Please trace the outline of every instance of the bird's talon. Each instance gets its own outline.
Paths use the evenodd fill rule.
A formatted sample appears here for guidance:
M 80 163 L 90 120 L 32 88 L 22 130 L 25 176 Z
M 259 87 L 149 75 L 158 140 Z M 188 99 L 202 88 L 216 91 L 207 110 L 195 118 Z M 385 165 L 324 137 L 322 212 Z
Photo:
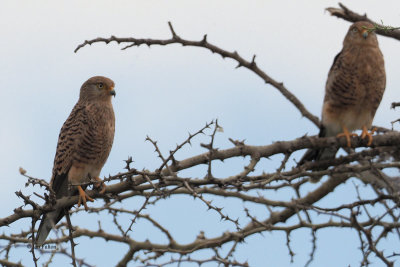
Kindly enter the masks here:
M 78 206 L 79 208 L 82 203 L 86 211 L 88 210 L 88 207 L 86 203 L 87 201 L 94 202 L 94 199 L 89 196 L 82 188 L 83 187 L 79 186 L 77 187 L 79 192 Z
M 368 131 L 366 127 L 367 126 L 363 126 L 362 128 L 362 132 L 360 136 L 362 138 L 360 139 L 365 139 L 367 137 L 368 139 L 367 146 L 371 146 L 373 139 L 372 135 L 377 131 L 377 129 L 375 126 L 369 133 Z
M 100 194 L 104 194 L 106 190 L 106 187 L 103 181 L 98 177 L 94 178 L 98 181 L 94 183 L 94 187 L 98 190 Z
M 102 188 L 99 192 L 100 194 L 104 194 L 106 190 L 106 185 L 105 187 L 104 182 Z
M 336 137 L 338 138 L 342 137 L 346 137 L 347 143 L 347 145 L 350 149 L 351 145 L 351 137 L 357 136 L 358 135 L 354 133 L 350 133 L 347 129 L 346 127 L 342 127 L 343 129 L 343 133 L 339 133 Z

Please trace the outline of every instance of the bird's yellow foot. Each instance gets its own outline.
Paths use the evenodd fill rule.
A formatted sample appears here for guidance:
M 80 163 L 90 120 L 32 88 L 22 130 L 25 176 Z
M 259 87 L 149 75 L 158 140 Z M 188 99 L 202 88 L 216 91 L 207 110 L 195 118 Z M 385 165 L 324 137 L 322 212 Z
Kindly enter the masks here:
M 81 186 L 77 186 L 79 193 L 79 195 L 78 206 L 79 208 L 82 202 L 85 208 L 85 210 L 89 210 L 88 209 L 86 202 L 89 201 L 93 202 L 94 201 L 91 197 L 87 195 L 85 191 L 83 190 Z
M 370 146 L 372 143 L 373 139 L 372 135 L 376 132 L 377 128 L 373 128 L 369 133 L 368 130 L 366 126 L 363 126 L 362 128 L 362 132 L 360 136 L 362 140 L 363 138 L 364 140 L 367 136 L 368 137 L 368 141 L 367 146 Z
M 354 133 L 350 133 L 346 127 L 342 127 L 343 129 L 343 133 L 340 133 L 335 137 L 339 138 L 344 136 L 344 138 L 345 136 L 347 141 L 347 145 L 350 149 L 351 145 L 351 141 L 350 137 L 356 136 L 358 135 Z
M 98 177 L 95 178 L 96 181 L 98 181 L 94 183 L 94 187 L 98 190 L 100 194 L 104 194 L 104 193 L 106 189 L 106 187 L 102 179 Z

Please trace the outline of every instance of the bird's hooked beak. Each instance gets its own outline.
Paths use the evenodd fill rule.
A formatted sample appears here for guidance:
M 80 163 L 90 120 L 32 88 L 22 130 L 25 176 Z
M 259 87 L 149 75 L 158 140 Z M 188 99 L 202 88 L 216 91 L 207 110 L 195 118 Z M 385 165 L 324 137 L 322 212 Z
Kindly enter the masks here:
M 362 36 L 365 40 L 368 36 L 368 31 L 369 30 L 366 29 L 362 30 L 361 34 L 362 32 Z
M 116 95 L 116 93 L 113 86 L 110 91 L 110 95 L 114 96 L 115 98 Z

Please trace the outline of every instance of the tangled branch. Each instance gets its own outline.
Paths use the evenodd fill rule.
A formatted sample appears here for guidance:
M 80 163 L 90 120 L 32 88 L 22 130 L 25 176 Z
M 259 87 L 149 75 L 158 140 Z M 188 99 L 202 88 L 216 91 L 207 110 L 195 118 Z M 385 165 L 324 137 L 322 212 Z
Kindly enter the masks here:
M 43 266 L 49 266 L 61 256 L 70 258 L 73 266 L 94 266 L 88 261 L 95 260 L 96 256 L 85 259 L 79 254 L 80 246 L 87 237 L 100 241 L 121 243 L 126 249 L 124 255 L 115 261 L 116 266 L 126 266 L 131 262 L 144 266 L 159 266 L 178 265 L 182 263 L 213 263 L 225 266 L 251 266 L 251 259 L 238 259 L 235 253 L 250 236 L 267 232 L 283 232 L 286 236 L 286 244 L 291 262 L 295 260 L 296 249 L 291 244 L 294 232 L 306 229 L 310 233 L 312 245 L 307 266 L 317 255 L 317 232 L 326 229 L 350 229 L 358 233 L 361 255 L 361 265 L 369 265 L 372 258 L 376 258 L 388 266 L 394 266 L 394 261 L 400 257 L 399 246 L 389 246 L 383 241 L 390 236 L 399 244 L 400 236 L 399 210 L 400 177 L 394 176 L 390 170 L 400 168 L 400 133 L 381 128 L 382 133 L 374 137 L 372 145 L 368 148 L 364 139 L 352 138 L 349 153 L 331 160 L 308 162 L 300 166 L 296 164 L 297 151 L 329 147 L 346 148 L 347 140 L 335 138 L 302 137 L 289 141 L 281 141 L 266 145 L 249 145 L 242 141 L 230 139 L 231 147 L 219 149 L 215 137 L 221 128 L 218 121 L 211 121 L 166 153 L 161 150 L 156 140 L 150 137 L 146 138 L 153 146 L 160 163 L 153 171 L 136 169 L 130 156 L 126 161 L 125 171 L 103 179 L 107 185 L 105 194 L 99 194 L 97 190 L 86 190 L 89 196 L 101 202 L 100 206 L 90 208 L 83 215 L 84 209 L 72 209 L 66 216 L 67 221 L 57 224 L 54 232 L 41 248 L 34 248 L 35 222 L 42 214 L 56 209 L 69 207 L 77 203 L 78 196 L 66 197 L 56 200 L 47 182 L 30 176 L 21 168 L 21 174 L 27 178 L 26 186 L 42 186 L 48 193 L 35 192 L 34 196 L 27 196 L 22 191 L 16 192 L 24 204 L 7 217 L 0 219 L 0 227 L 9 228 L 0 235 L 0 264 L 7 266 L 23 266 L 13 254 L 29 246 L 34 264 L 45 259 Z M 76 47 L 75 52 L 87 45 L 99 42 L 109 43 L 113 41 L 126 44 L 124 49 L 145 44 L 149 46 L 176 44 L 205 48 L 223 57 L 235 60 L 239 67 L 245 67 L 281 92 L 303 115 L 318 126 L 320 120 L 310 113 L 298 99 L 282 84 L 273 79 L 257 66 L 254 55 L 251 61 L 245 60 L 236 52 L 229 52 L 208 42 L 206 34 L 200 41 L 191 41 L 180 37 L 169 22 L 172 37 L 166 40 L 109 37 L 89 40 Z M 191 241 L 181 241 L 173 228 L 167 226 L 157 219 L 157 215 L 149 211 L 151 207 L 178 196 L 185 196 L 202 205 L 216 225 L 221 226 L 225 229 L 212 236 L 204 228 Z M 102 218 L 96 229 L 76 226 L 70 216 L 76 214 L 83 216 L 97 215 Z M 219 161 L 226 169 L 231 159 L 244 158 L 242 169 L 234 174 L 216 175 Z M 178 153 L 188 144 L 201 146 L 206 152 L 186 158 L 179 158 Z M 360 16 L 340 4 L 341 9 L 327 9 L 331 14 L 350 20 Z M 141 240 L 135 235 L 136 227 L 144 223 L 149 231 L 159 236 Z M 354 200 L 346 201 L 336 196 L 342 186 L 355 188 Z M 26 218 L 32 220 L 21 232 L 11 227 Z M 228 207 L 233 200 L 243 201 L 243 207 L 236 207 L 235 216 Z M 188 176 L 185 171 L 200 167 L 204 172 L 195 176 Z M 319 201 L 329 197 L 335 200 L 328 205 Z M 324 177 L 316 184 L 311 184 L 316 177 Z M 262 161 L 271 158 L 275 158 L 265 166 Z M 257 215 L 257 206 L 263 210 L 262 216 Z M 374 193 L 367 194 L 363 188 L 367 188 Z M 207 251 L 207 256 L 195 253 Z M 132 202 L 139 203 L 136 209 Z

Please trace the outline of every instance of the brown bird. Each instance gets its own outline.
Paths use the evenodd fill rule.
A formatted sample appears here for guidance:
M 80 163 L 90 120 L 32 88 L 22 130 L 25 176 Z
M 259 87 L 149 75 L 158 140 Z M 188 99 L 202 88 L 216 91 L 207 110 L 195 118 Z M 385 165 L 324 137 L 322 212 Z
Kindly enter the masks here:
M 87 206 L 86 201 L 94 201 L 91 197 L 86 194 L 84 190 L 89 182 L 94 182 L 94 187 L 98 189 L 101 193 L 105 193 L 105 185 L 99 177 L 101 170 L 107 159 L 113 143 L 115 127 L 115 118 L 111 100 L 111 96 L 115 96 L 114 83 L 111 79 L 100 76 L 96 76 L 87 80 L 81 87 L 79 99 L 61 129 L 59 136 L 50 185 L 55 194 L 57 199 L 73 195 L 79 194 L 78 208 L 82 202 L 87 211 Z M 51 212 L 44 214 L 39 227 L 36 239 L 36 243 L 39 247 L 44 243 L 50 231 L 61 219 L 65 213 L 65 209 L 58 209 Z
M 351 136 L 356 136 L 352 131 L 358 129 L 362 129 L 361 139 L 368 138 L 367 146 L 371 145 L 372 141 L 372 135 L 375 130 L 368 132 L 371 127 L 374 116 L 382 98 L 385 89 L 386 79 L 383 56 L 379 48 L 377 37 L 375 33 L 371 30 L 374 26 L 370 23 L 365 21 L 360 21 L 351 25 L 343 42 L 343 47 L 341 51 L 335 58 L 327 78 L 325 96 L 322 111 L 322 124 L 320 130 L 319 137 L 325 137 L 334 136 L 346 138 L 348 147 L 351 147 Z M 338 149 L 334 147 L 316 150 L 308 150 L 303 157 L 299 164 L 312 160 L 329 159 L 334 158 Z

